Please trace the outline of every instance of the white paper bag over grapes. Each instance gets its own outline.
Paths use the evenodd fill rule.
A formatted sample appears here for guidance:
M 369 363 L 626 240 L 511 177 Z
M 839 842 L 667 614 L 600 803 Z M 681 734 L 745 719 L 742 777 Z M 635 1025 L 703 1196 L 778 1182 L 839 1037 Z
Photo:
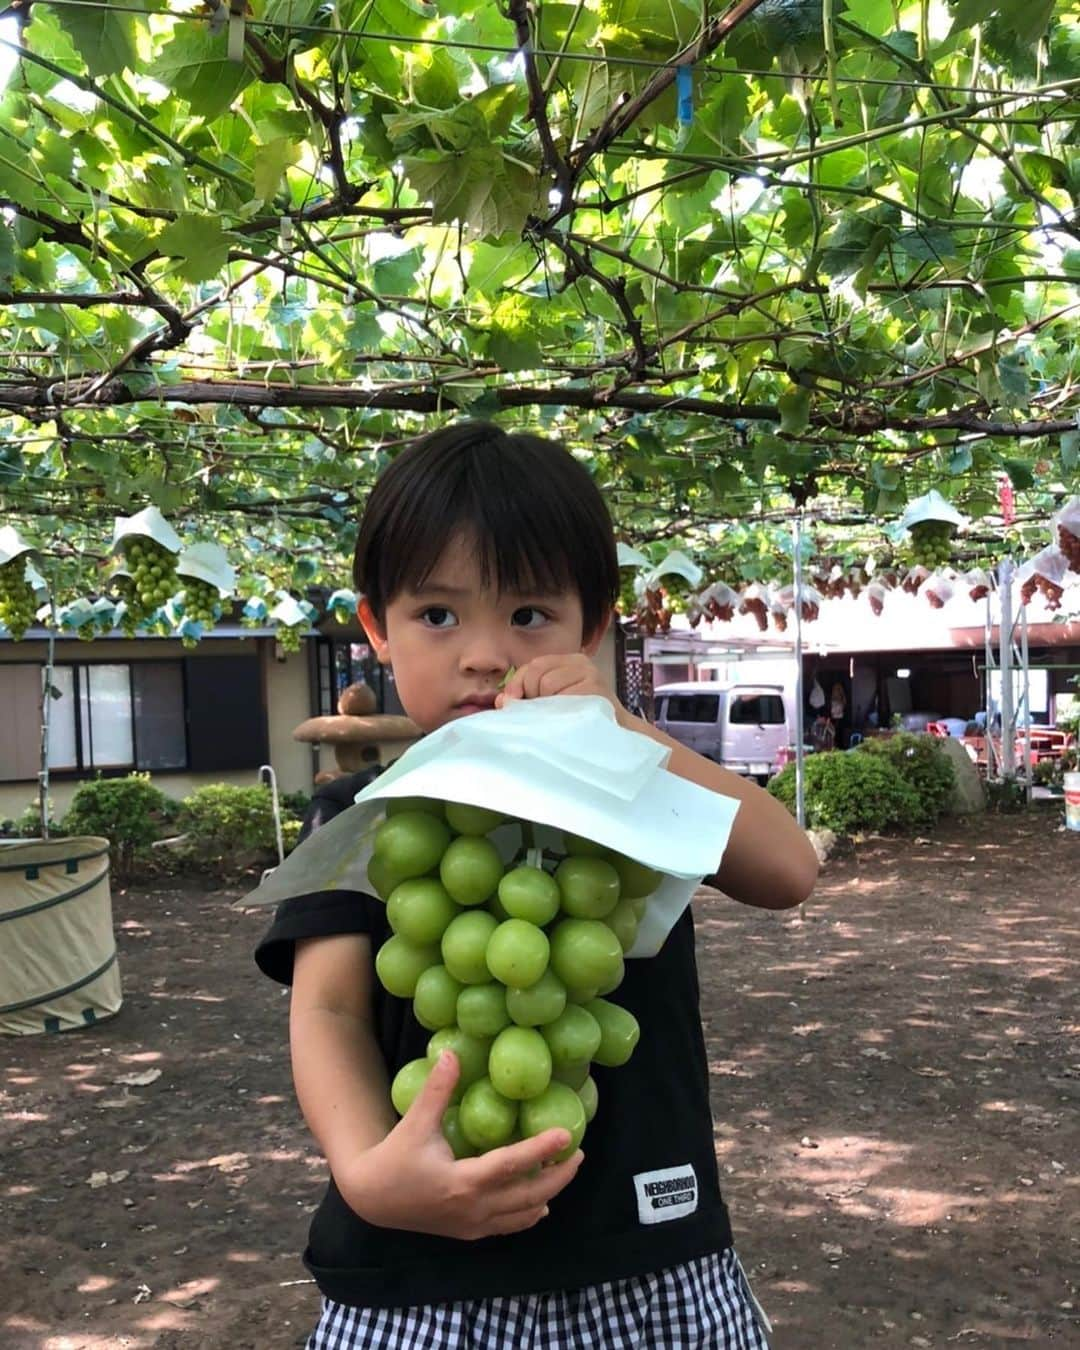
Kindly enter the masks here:
M 628 1060 L 639 1037 L 636 1021 L 616 1000 L 626 960 L 655 956 L 703 877 L 716 871 L 739 803 L 667 772 L 668 748 L 617 724 L 611 704 L 599 697 L 561 696 L 525 701 L 449 723 L 417 744 L 358 796 L 356 804 L 309 837 L 244 903 L 269 903 L 326 889 L 362 891 L 384 899 L 392 935 L 376 953 L 377 976 L 390 994 L 412 1000 L 416 1019 L 432 1033 L 427 1057 L 404 1065 L 392 1084 L 393 1105 L 404 1115 L 443 1048 L 456 1052 L 462 1074 L 443 1128 L 456 1154 L 464 1156 L 560 1125 L 571 1133 L 567 1156 L 575 1150 L 598 1102 L 590 1064 L 616 1068 Z

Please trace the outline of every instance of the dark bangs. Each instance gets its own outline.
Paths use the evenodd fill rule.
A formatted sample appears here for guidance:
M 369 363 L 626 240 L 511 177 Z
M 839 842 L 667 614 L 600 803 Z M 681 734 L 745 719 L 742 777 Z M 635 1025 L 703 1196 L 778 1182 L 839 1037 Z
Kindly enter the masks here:
M 475 540 L 482 581 L 502 592 L 578 592 L 582 603 L 585 637 L 591 636 L 606 620 L 620 589 L 612 522 L 600 492 L 586 470 L 562 445 L 533 435 L 507 433 L 493 424 L 467 420 L 425 436 L 400 453 L 373 487 L 361 521 L 354 560 L 354 582 L 382 623 L 387 603 L 404 590 L 419 590 L 448 546 L 458 535 Z

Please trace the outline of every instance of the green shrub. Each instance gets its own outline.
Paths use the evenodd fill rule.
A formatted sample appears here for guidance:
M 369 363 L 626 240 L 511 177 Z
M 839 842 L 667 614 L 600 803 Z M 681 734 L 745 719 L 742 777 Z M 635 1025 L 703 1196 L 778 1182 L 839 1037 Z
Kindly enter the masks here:
M 29 803 L 18 818 L 5 818 L 0 821 L 0 839 L 33 839 L 40 838 L 42 833 L 39 802 L 35 799 Z M 66 832 L 62 827 L 59 820 L 53 816 L 54 804 L 51 797 L 46 805 L 50 816 L 49 837 L 63 837 Z
M 955 785 L 954 767 L 943 750 L 939 739 L 927 734 L 901 732 L 888 736 L 870 738 L 859 745 L 858 752 L 883 757 L 889 761 L 913 791 L 918 803 L 918 813 L 911 822 L 916 825 L 931 825 L 942 816 Z
M 301 790 L 293 792 L 280 794 L 279 800 L 283 823 L 287 816 L 301 821 L 311 802 L 311 795 Z
M 913 790 L 886 758 L 854 752 L 833 751 L 809 755 L 804 762 L 804 790 L 807 826 L 814 828 L 824 828 L 846 835 L 863 832 L 876 832 L 892 827 L 907 827 L 918 821 L 920 806 Z M 795 767 L 792 763 L 768 784 L 768 790 L 794 813 L 796 792 Z
M 63 830 L 70 835 L 96 835 L 109 839 L 113 865 L 119 875 L 129 876 L 137 856 L 144 853 L 159 836 L 162 826 L 169 814 L 169 800 L 151 781 L 148 774 L 133 773 L 122 778 L 99 778 L 80 784 L 74 795 L 70 809 L 63 819 Z
M 1032 780 L 1034 784 L 1045 787 L 1060 790 L 1063 786 L 1064 768 L 1061 760 L 1048 758 L 1037 762 L 1032 769 Z
M 187 837 L 181 854 L 197 865 L 227 872 L 243 871 L 258 865 L 266 865 L 278 860 L 272 795 L 268 787 L 210 784 L 197 789 L 183 800 L 177 821 L 178 830 Z M 282 818 L 283 838 L 287 848 L 299 830 L 299 823 Z
M 42 836 L 40 807 L 38 801 L 29 803 L 18 819 L 13 823 L 15 835 L 25 839 L 36 839 Z M 55 807 L 51 798 L 46 805 L 49 816 L 49 838 L 58 838 L 73 833 L 60 818 L 53 814 Z

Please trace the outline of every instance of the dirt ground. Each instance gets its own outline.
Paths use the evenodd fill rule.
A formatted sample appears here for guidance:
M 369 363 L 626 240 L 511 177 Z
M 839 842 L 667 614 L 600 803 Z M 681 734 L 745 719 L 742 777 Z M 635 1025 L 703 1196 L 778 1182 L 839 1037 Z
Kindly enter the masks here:
M 717 1149 L 746 1267 L 774 1326 L 774 1350 L 1080 1344 L 1080 1043 L 1079 837 L 1059 831 L 1060 810 L 949 826 L 932 839 L 871 841 L 827 865 L 815 896 L 798 916 L 750 910 L 703 891 L 697 906 L 704 1017 L 711 1052 Z M 206 893 L 189 885 L 114 894 L 126 1004 L 118 1017 L 84 1032 L 0 1041 L 0 1345 L 5 1350 L 295 1350 L 316 1317 L 317 1295 L 298 1259 L 323 1172 L 291 1097 L 285 1046 L 286 996 L 256 972 L 249 957 L 267 914 L 229 906 L 237 892 Z

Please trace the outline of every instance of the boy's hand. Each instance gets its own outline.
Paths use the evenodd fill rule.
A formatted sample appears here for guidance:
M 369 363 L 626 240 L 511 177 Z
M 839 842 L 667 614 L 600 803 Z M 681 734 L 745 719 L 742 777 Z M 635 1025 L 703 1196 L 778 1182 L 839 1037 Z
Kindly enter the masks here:
M 580 1150 L 566 1161 L 541 1168 L 570 1142 L 566 1130 L 555 1129 L 473 1159 L 456 1160 L 441 1131 L 441 1120 L 459 1076 L 459 1063 L 452 1053 L 444 1051 L 406 1115 L 381 1143 L 360 1154 L 347 1174 L 334 1177 L 344 1200 L 361 1218 L 376 1225 L 466 1240 L 520 1231 L 531 1227 L 548 1213 L 547 1203 L 573 1179 L 584 1156 Z
M 563 655 L 550 654 L 538 657 L 516 670 L 497 697 L 495 707 L 500 708 L 513 699 L 528 699 L 564 694 L 601 696 L 613 705 L 619 725 L 625 725 L 632 719 L 601 675 L 593 661 L 582 652 Z

